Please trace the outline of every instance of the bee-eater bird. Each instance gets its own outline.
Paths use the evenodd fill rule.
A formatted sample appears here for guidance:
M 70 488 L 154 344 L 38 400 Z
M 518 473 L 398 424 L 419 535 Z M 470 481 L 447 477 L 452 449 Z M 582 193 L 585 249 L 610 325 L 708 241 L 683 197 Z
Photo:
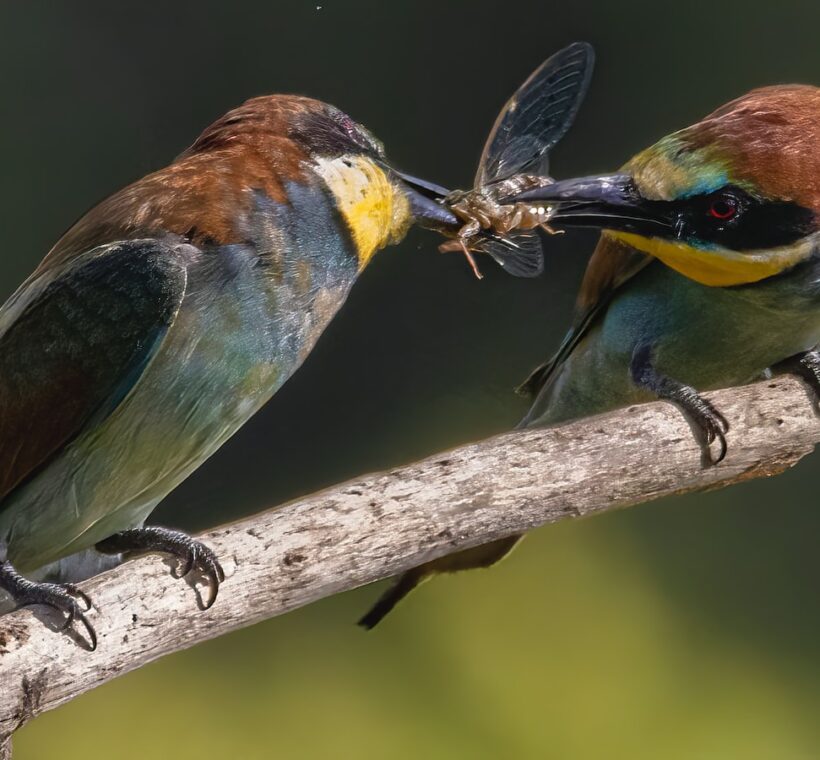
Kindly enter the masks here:
M 707 462 L 712 462 L 708 444 L 718 441 L 717 462 L 725 456 L 728 423 L 699 391 L 748 383 L 772 370 L 796 372 L 820 392 L 820 206 L 820 88 L 795 85 L 760 88 L 722 107 L 698 123 L 666 137 L 631 159 L 618 174 L 562 181 L 513 196 L 506 201 L 556 206 L 551 225 L 604 228 L 581 287 L 574 324 L 554 358 L 533 373 L 523 387 L 536 397 L 520 427 L 546 426 L 658 398 L 676 403 L 702 434 Z M 515 536 L 422 565 L 402 576 L 361 622 L 371 628 L 409 591 L 433 573 L 493 565 L 510 551 L 519 537 Z
M 596 226 L 606 230 L 591 260 L 579 295 L 575 324 L 554 359 L 534 372 L 524 387 L 537 395 L 523 426 L 548 425 L 656 398 L 675 402 L 703 434 L 706 443 L 719 442 L 718 462 L 725 456 L 727 423 L 698 391 L 749 383 L 770 370 L 796 370 L 817 389 L 820 378 L 817 348 L 820 335 L 820 89 L 812 86 L 777 86 L 756 90 L 722 107 L 698 123 L 666 137 L 631 159 L 617 175 L 563 181 L 521 197 L 525 202 L 556 202 L 555 223 L 565 226 Z
M 91 549 L 117 555 L 146 551 L 166 552 L 180 559 L 179 575 L 195 572 L 209 580 L 211 604 L 224 574 L 212 551 L 182 533 L 143 524 L 158 502 L 207 459 L 256 412 L 297 369 L 345 299 L 356 278 L 380 248 L 400 240 L 414 220 L 426 226 L 457 224 L 455 217 L 414 189 L 412 179 L 395 174 L 385 162 L 382 145 L 364 128 L 332 106 L 301 96 L 272 96 L 253 99 L 214 122 L 176 161 L 115 193 L 79 219 L 0 310 L 0 586 L 18 606 L 44 603 L 85 626 L 93 648 L 97 638 L 85 615 L 91 602 L 71 584 L 32 582 L 23 573 L 51 579 L 75 574 L 66 558 Z

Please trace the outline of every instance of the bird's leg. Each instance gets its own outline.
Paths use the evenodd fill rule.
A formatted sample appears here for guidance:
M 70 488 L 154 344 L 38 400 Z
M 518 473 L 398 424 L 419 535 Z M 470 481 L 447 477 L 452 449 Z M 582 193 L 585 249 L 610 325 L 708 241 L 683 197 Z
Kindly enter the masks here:
M 72 584 L 38 583 L 28 580 L 19 574 L 9 561 L 0 563 L 0 588 L 8 593 L 18 608 L 40 605 L 49 607 L 60 613 L 65 614 L 65 621 L 59 630 L 67 630 L 76 620 L 84 627 L 89 639 L 89 647 L 92 652 L 97 646 L 96 632 L 84 614 L 93 607 L 87 595 Z
M 203 602 L 204 609 L 210 608 L 216 600 L 220 584 L 225 580 L 224 572 L 214 552 L 204 544 L 194 539 L 183 532 L 156 526 L 131 529 L 117 533 L 98 543 L 95 548 L 104 554 L 122 554 L 128 557 L 146 553 L 157 552 L 171 555 L 179 561 L 179 565 L 171 574 L 177 578 L 182 578 L 194 573 L 205 577 L 208 581 L 209 593 L 207 600 Z
M 809 386 L 813 390 L 815 406 L 817 410 L 820 406 L 820 351 L 816 350 L 812 350 L 801 354 L 791 357 L 775 366 L 773 369 L 778 372 L 785 372 L 794 374 L 802 378 Z
M 636 347 L 629 367 L 633 381 L 640 387 L 653 392 L 658 398 L 675 403 L 692 423 L 702 437 L 704 466 L 717 464 L 723 460 L 727 452 L 726 435 L 729 429 L 729 424 L 723 415 L 707 400 L 698 394 L 694 388 L 666 376 L 656 370 L 652 362 L 652 347 L 647 345 Z M 716 439 L 719 444 L 719 451 L 716 458 L 712 457 L 710 446 Z

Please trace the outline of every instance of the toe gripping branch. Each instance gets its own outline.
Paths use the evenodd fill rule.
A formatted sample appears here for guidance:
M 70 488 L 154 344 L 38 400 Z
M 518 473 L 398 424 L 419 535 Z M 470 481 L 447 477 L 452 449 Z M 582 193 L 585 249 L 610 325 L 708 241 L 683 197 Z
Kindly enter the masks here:
M 127 557 L 154 552 L 167 554 L 177 559 L 180 564 L 171 574 L 176 578 L 184 578 L 192 574 L 204 577 L 207 581 L 209 592 L 202 604 L 203 609 L 208 609 L 215 603 L 220 585 L 225 579 L 224 571 L 215 554 L 209 547 L 182 532 L 155 526 L 128 530 L 115 534 L 96 545 L 96 550 L 106 554 L 122 554 Z
M 775 367 L 775 371 L 791 373 L 796 375 L 803 379 L 813 391 L 814 397 L 815 410 L 820 412 L 820 351 L 813 350 L 791 357 Z
M 92 652 L 97 646 L 97 636 L 93 627 L 84 614 L 91 610 L 92 604 L 88 596 L 72 584 L 38 583 L 27 580 L 16 571 L 8 561 L 0 563 L 0 587 L 10 595 L 18 608 L 40 605 L 48 607 L 65 616 L 65 620 L 58 630 L 67 631 L 75 621 L 82 625 L 88 636 L 88 647 Z
M 707 400 L 698 394 L 694 388 L 666 376 L 656 370 L 652 362 L 652 347 L 646 345 L 637 347 L 633 354 L 630 368 L 632 379 L 637 385 L 654 393 L 659 398 L 676 404 L 694 427 L 697 438 L 703 449 L 703 466 L 717 465 L 725 458 L 727 451 L 726 435 L 729 429 L 729 423 L 721 413 Z M 718 456 L 713 457 L 710 444 L 717 440 L 719 444 Z

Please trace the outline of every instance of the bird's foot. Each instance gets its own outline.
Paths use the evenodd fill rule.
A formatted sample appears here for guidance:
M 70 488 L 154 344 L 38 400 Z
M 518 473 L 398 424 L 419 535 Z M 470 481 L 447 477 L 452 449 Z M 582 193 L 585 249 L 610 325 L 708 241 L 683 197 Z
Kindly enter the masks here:
M 701 396 L 694 388 L 667 376 L 657 370 L 653 363 L 653 350 L 651 346 L 643 345 L 636 347 L 631 360 L 630 370 L 633 380 L 637 385 L 654 393 L 660 398 L 676 404 L 693 426 L 702 447 L 702 461 L 704 466 L 718 465 L 727 455 L 727 444 L 726 435 L 729 430 L 729 424 L 725 417 L 706 399 Z M 719 445 L 717 456 L 713 456 L 711 446 L 716 440 Z
M 75 621 L 83 626 L 88 636 L 88 647 L 92 652 L 97 646 L 97 634 L 85 614 L 92 609 L 92 604 L 88 596 L 73 584 L 37 583 L 26 579 L 18 573 L 9 562 L 2 562 L 0 566 L 0 588 L 8 593 L 18 609 L 37 605 L 46 606 L 65 616 L 64 622 L 58 630 L 63 631 L 68 630 Z
M 820 351 L 814 350 L 792 357 L 779 365 L 776 369 L 794 374 L 803 379 L 813 392 L 815 412 L 820 412 Z
M 224 571 L 215 553 L 207 546 L 182 532 L 160 527 L 152 526 L 127 530 L 113 535 L 96 545 L 98 551 L 108 554 L 122 554 L 129 556 L 153 552 L 157 552 L 170 555 L 178 560 L 178 564 L 171 574 L 176 578 L 184 578 L 190 576 L 201 576 L 206 580 L 209 591 L 208 596 L 202 602 L 203 609 L 208 609 L 215 603 L 220 585 L 225 579 Z
M 702 437 L 704 445 L 703 456 L 705 466 L 716 465 L 724 459 L 727 453 L 727 446 L 726 435 L 729 430 L 729 424 L 725 417 L 706 399 L 701 396 L 690 387 L 684 386 L 676 396 L 670 399 L 678 405 L 696 428 Z M 717 456 L 713 456 L 711 446 L 716 440 L 719 445 Z

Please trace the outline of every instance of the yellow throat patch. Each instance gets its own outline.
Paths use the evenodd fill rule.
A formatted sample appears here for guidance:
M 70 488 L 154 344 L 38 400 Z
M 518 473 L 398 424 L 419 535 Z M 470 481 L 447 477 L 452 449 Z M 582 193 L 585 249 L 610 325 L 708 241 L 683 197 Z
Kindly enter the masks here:
M 695 281 L 708 286 L 721 287 L 753 283 L 777 274 L 806 259 L 814 250 L 816 243 L 812 237 L 791 246 L 746 252 L 738 252 L 723 248 L 711 250 L 696 248 L 685 243 L 646 237 L 631 233 L 609 231 L 606 234 L 642 252 L 655 257 L 674 270 Z
M 357 252 L 360 270 L 365 267 L 375 253 L 386 245 L 400 241 L 413 223 L 408 199 L 390 180 L 386 173 L 369 158 L 362 156 L 349 156 L 334 159 L 317 159 L 316 163 L 318 172 L 334 195 L 339 210 L 350 229 Z

